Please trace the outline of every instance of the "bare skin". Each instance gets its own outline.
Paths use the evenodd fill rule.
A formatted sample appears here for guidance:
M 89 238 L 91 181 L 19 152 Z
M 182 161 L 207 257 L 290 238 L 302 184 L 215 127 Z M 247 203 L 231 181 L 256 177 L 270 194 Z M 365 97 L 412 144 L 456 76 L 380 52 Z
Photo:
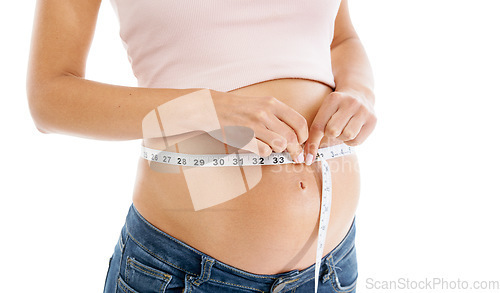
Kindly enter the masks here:
M 162 173 L 152 170 L 146 160 L 140 158 L 133 200 L 140 213 L 161 230 L 222 261 L 241 269 L 258 274 L 271 274 L 308 267 L 314 263 L 321 188 L 318 163 L 292 165 L 262 166 L 262 180 L 252 189 L 236 198 L 200 211 L 194 211 L 183 174 Z M 38 0 L 28 72 L 27 89 L 30 110 L 37 128 L 44 133 L 57 133 L 103 140 L 119 140 L 142 139 L 145 146 L 158 149 L 163 139 L 156 137 L 143 138 L 142 120 L 150 112 L 162 104 L 200 89 L 160 89 L 138 88 L 109 85 L 85 79 L 85 63 L 91 41 L 100 4 L 100 0 Z M 230 100 L 239 97 L 260 97 L 252 106 L 268 109 L 261 101 L 275 99 L 282 104 L 272 103 L 273 117 L 282 122 L 279 127 L 272 127 L 265 121 L 248 120 L 246 126 L 256 130 L 268 126 L 269 132 L 255 131 L 261 153 L 288 150 L 297 161 L 301 149 L 300 144 L 305 143 L 305 154 L 315 155 L 317 148 L 344 142 L 349 145 L 358 145 L 366 139 L 375 126 L 373 80 L 370 66 L 362 46 L 350 22 L 346 0 L 343 0 L 335 24 L 335 37 L 331 45 L 332 67 L 336 84 L 335 93 L 328 85 L 312 80 L 289 78 L 267 81 L 243 87 L 227 93 L 212 91 L 219 116 L 229 123 L 243 117 L 231 117 Z M 333 185 L 332 211 L 324 254 L 334 248 L 345 235 L 354 216 L 359 197 L 359 172 L 356 154 L 329 160 L 334 180 Z M 206 134 L 201 134 L 194 139 L 207 150 L 225 149 L 223 143 Z M 303 117 L 289 122 L 289 135 L 282 135 L 285 117 Z M 189 154 L 191 140 L 177 143 L 176 147 Z M 278 143 L 270 143 L 269 138 L 279 136 Z M 249 106 L 249 102 L 240 105 L 242 111 Z
M 254 188 L 236 198 L 206 209 L 194 212 L 186 182 L 183 173 L 174 174 L 153 172 L 146 160 L 141 158 L 139 162 L 138 173 L 133 200 L 136 207 L 141 214 L 156 227 L 200 250 L 226 263 L 249 272 L 260 274 L 272 274 L 305 268 L 314 263 L 315 259 L 321 188 L 320 164 L 317 162 L 309 166 L 303 164 L 294 165 L 262 166 L 262 179 Z M 346 234 L 354 216 L 359 197 L 359 172 L 356 154 L 329 160 L 334 180 L 333 191 L 332 209 L 324 254 L 334 248 Z M 311 80 L 295 79 L 279 79 L 251 85 L 232 91 L 247 96 L 262 96 L 271 95 L 284 102 L 304 116 L 310 126 L 322 100 L 333 90 L 328 86 Z M 202 134 L 191 140 L 180 142 L 177 147 L 184 153 L 197 153 L 189 151 L 191 145 L 202 145 L 210 153 L 225 149 L 221 142 L 206 134 Z M 145 139 L 142 144 L 151 148 L 162 149 L 163 143 L 162 139 Z M 340 140 L 327 142 L 325 138 L 321 147 L 342 143 Z M 231 146 L 227 146 L 230 152 L 236 151 Z M 207 194 L 218 190 L 207 190 Z M 304 94 L 308 94 L 308 99 L 304 99 Z

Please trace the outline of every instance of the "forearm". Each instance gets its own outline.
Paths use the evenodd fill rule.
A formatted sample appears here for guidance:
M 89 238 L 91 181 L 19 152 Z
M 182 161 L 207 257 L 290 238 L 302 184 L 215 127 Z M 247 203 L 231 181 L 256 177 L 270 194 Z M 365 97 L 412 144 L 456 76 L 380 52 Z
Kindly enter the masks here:
M 143 138 L 143 120 L 146 115 L 159 106 L 180 96 L 199 90 L 201 88 L 185 89 L 161 89 L 117 86 L 84 79 L 71 75 L 63 75 L 29 84 L 28 89 L 28 96 L 31 114 L 38 129 L 45 133 L 57 133 L 102 140 L 129 140 Z
M 375 100 L 374 93 L 374 80 L 371 66 L 368 57 L 360 40 L 356 36 L 345 40 L 335 46 L 331 50 L 331 55 L 332 69 L 336 86 L 335 91 L 347 91 L 360 93 L 369 101 L 373 104 Z

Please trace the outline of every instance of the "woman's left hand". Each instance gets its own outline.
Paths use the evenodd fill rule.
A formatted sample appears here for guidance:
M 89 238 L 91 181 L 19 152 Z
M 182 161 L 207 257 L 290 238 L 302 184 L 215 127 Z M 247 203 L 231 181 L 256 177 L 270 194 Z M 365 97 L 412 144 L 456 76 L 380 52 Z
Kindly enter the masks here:
M 369 97 L 357 91 L 334 91 L 325 97 L 310 127 L 309 137 L 304 146 L 305 164 L 310 165 L 315 158 L 322 139 L 326 139 L 328 145 L 335 140 L 343 141 L 346 145 L 353 146 L 361 144 L 369 135 L 373 130 L 377 121 L 374 111 L 374 99 L 373 95 Z

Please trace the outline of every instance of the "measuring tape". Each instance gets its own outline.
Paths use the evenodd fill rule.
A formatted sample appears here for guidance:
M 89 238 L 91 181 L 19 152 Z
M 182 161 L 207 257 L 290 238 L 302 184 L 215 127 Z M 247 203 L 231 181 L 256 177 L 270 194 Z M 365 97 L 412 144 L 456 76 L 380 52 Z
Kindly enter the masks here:
M 246 153 L 240 154 L 236 153 L 228 154 L 186 154 L 153 149 L 141 145 L 142 157 L 150 161 L 174 165 L 194 167 L 211 167 L 265 165 L 276 165 L 292 163 L 296 164 L 287 151 L 279 153 L 273 153 L 265 158 L 253 153 Z M 317 154 L 313 162 L 321 161 L 322 183 L 322 191 L 320 213 L 320 220 L 318 232 L 318 240 L 316 252 L 315 273 L 315 293 L 317 292 L 320 265 L 323 253 L 327 230 L 330 216 L 332 184 L 331 174 L 327 159 L 335 158 L 354 153 L 354 148 L 343 143 L 318 149 Z

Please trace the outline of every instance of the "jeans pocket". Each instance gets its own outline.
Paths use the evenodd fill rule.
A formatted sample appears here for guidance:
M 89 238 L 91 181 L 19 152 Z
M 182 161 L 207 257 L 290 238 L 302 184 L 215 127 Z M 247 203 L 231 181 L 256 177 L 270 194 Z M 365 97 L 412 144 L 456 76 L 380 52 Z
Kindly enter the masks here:
M 118 293 L 140 293 L 138 292 L 132 288 L 127 284 L 125 282 L 121 277 L 120 275 L 117 280 L 117 284 L 116 291 Z
M 357 264 L 356 249 L 354 244 L 351 249 L 343 256 L 336 262 L 333 268 L 332 280 L 332 284 L 336 292 L 348 292 L 352 293 L 356 291 L 355 290 L 358 274 Z
M 165 292 L 173 276 L 161 270 L 145 264 L 133 257 L 127 256 L 124 275 L 119 277 L 118 282 L 118 292 L 129 292 L 152 293 Z

